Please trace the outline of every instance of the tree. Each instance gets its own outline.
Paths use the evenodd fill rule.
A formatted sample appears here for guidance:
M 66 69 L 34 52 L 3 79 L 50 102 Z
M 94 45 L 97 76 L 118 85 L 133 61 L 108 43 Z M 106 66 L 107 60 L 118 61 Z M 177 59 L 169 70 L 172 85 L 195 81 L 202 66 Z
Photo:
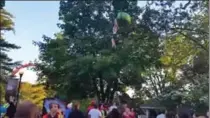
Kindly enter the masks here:
M 180 34 L 180 35 L 185 37 L 190 40 L 194 43 L 199 47 L 207 51 L 209 49 L 202 45 L 203 40 L 200 39 L 206 39 L 207 35 L 208 37 L 208 32 L 204 31 L 209 28 L 206 28 L 208 27 L 203 25 L 208 22 L 208 17 L 206 17 L 208 14 L 208 2 L 206 1 L 195 1 L 189 0 L 185 2 L 181 2 L 178 7 L 175 1 L 158 1 L 148 2 L 146 11 L 144 12 L 150 12 L 150 15 L 144 17 L 148 20 L 147 25 L 151 27 L 152 27 L 153 30 L 158 31 L 160 35 L 164 37 L 170 35 Z M 203 37 L 197 37 L 198 33 L 203 35 L 201 36 Z M 150 6 L 154 5 L 157 7 L 152 7 Z
M 3 93 L 5 93 L 2 91 L 5 91 L 5 86 L 4 88 L 6 81 L 6 77 L 10 74 L 12 70 L 15 66 L 19 65 L 19 62 L 13 62 L 11 58 L 9 57 L 7 57 L 9 56 L 5 53 L 12 49 L 17 49 L 21 48 L 15 45 L 16 44 L 11 44 L 8 42 L 4 40 L 0 40 L 0 74 L 1 72 L 0 79 L 0 100 L 4 99 Z
M 21 84 L 20 95 L 20 100 L 28 100 L 32 102 L 37 105 L 38 105 L 39 108 L 42 108 L 43 102 L 43 101 L 47 96 L 47 91 L 45 90 L 45 86 L 43 85 L 33 85 L 29 83 L 23 83 Z
M 5 40 L 4 41 L 5 37 L 3 37 L 4 32 L 9 31 L 14 31 L 14 23 L 12 19 L 13 17 L 13 15 L 8 12 L 4 9 L 3 9 L 5 1 L 4 0 L 0 2 L 0 25 L 0 44 L 0 100 L 4 99 L 3 98 L 4 84 L 6 82 L 5 77 L 9 75 L 12 69 L 20 63 L 18 62 L 13 62 L 11 58 L 9 56 L 8 58 L 7 52 L 13 49 L 19 49 L 20 47 L 14 44 L 9 43 L 9 42 Z
M 61 1 L 60 6 L 60 13 L 59 11 L 60 19 L 65 23 L 58 25 L 62 30 L 61 37 L 57 35 L 54 39 L 44 36 L 44 42 L 36 42 L 35 44 L 39 46 L 40 52 L 40 59 L 42 62 L 38 64 L 39 70 L 41 70 L 43 74 L 49 78 L 48 83 L 56 89 L 58 93 L 68 95 L 67 98 L 84 98 L 96 95 L 100 101 L 106 102 L 110 102 L 113 98 L 115 91 L 123 91 L 125 86 L 130 86 L 141 87 L 142 80 L 139 71 L 145 71 L 146 68 L 152 65 L 156 65 L 158 63 L 159 53 L 158 48 L 159 44 L 158 35 L 154 32 L 142 22 L 137 22 L 140 20 L 138 17 L 142 10 L 137 5 L 137 1 L 126 1 L 116 4 L 112 1 Z M 111 31 L 112 27 L 112 22 L 118 10 L 125 11 L 131 15 L 133 19 L 133 24 L 127 28 L 121 27 L 119 31 L 117 48 L 112 50 L 110 42 L 112 33 Z M 114 11 L 112 8 L 112 3 L 114 7 Z
M 192 6 L 196 7 L 203 6 L 196 10 L 201 11 L 196 14 L 192 14 L 188 13 L 188 20 L 183 20 L 185 21 L 178 25 L 170 25 L 171 21 L 165 24 L 168 29 L 166 34 L 163 38 L 167 39 L 163 43 L 163 54 L 160 59 L 163 65 L 159 68 L 154 71 L 154 69 L 148 74 L 146 76 L 146 90 L 142 90 L 146 92 L 145 94 L 151 99 L 155 99 L 163 105 L 170 108 L 175 108 L 182 105 L 189 106 L 199 112 L 206 112 L 207 107 L 208 83 L 208 71 L 207 73 L 208 67 L 208 35 L 208 27 L 208 14 L 206 11 L 206 2 L 200 2 L 192 4 L 191 5 L 189 0 L 186 5 L 192 7 L 188 10 L 193 10 Z M 169 20 L 168 17 L 175 18 L 169 14 L 166 20 Z M 155 82 L 158 86 L 154 85 Z M 163 29 L 158 31 L 163 31 L 164 27 Z M 202 109 L 199 108 L 202 106 Z
M 181 35 L 175 35 L 177 36 L 169 37 L 164 43 L 164 48 L 163 52 L 164 52 L 161 58 L 160 59 L 164 66 L 168 72 L 166 72 L 170 75 L 168 75 L 168 79 L 169 79 L 173 80 L 177 78 L 176 76 L 178 71 L 180 71 L 180 68 L 184 65 L 188 63 L 191 63 L 194 57 L 200 50 L 199 48 L 195 48 L 196 46 L 192 41 Z
M 158 67 L 154 67 L 150 68 L 145 72 L 141 74 L 144 79 L 143 87 L 137 91 L 137 97 L 143 98 L 144 100 L 148 99 L 152 101 L 155 101 L 169 108 L 174 108 L 182 106 L 189 106 L 199 112 L 205 112 L 207 108 L 208 83 L 207 78 L 208 72 L 208 11 L 207 13 L 208 6 L 206 1 L 187 1 L 179 6 L 174 5 L 175 1 L 155 1 L 151 3 L 148 3 L 144 12 L 148 13 L 142 18 L 146 21 L 146 25 L 152 29 L 152 31 L 156 32 L 161 35 L 161 48 L 162 54 L 160 60 L 162 64 Z M 155 5 L 155 8 L 149 5 Z M 198 109 L 202 106 L 203 109 Z
M 5 10 L 6 9 L 1 8 L 0 15 L 1 19 L 0 20 L 0 25 L 1 23 L 0 30 L 1 34 L 0 37 L 1 41 L 0 39 L 0 60 L 1 66 L 0 64 L 1 70 L 1 75 L 4 75 L 10 71 L 11 71 L 12 67 L 17 65 L 17 63 L 13 63 L 11 59 L 7 56 L 6 52 L 7 52 L 12 49 L 18 49 L 21 47 L 14 45 L 16 44 L 11 44 L 3 39 L 6 39 L 3 37 L 3 33 L 7 31 L 14 31 L 14 23 L 12 19 L 13 17 L 14 16 Z M 3 2 L 5 1 L 0 1 Z
M 0 9 L 0 18 L 1 16 L 0 22 L 1 24 L 0 29 L 1 33 L 0 38 L 1 40 L 5 39 L 3 37 L 3 33 L 6 31 L 12 31 L 10 30 L 14 31 L 14 23 L 12 19 L 13 17 L 13 15 L 8 12 L 4 9 Z

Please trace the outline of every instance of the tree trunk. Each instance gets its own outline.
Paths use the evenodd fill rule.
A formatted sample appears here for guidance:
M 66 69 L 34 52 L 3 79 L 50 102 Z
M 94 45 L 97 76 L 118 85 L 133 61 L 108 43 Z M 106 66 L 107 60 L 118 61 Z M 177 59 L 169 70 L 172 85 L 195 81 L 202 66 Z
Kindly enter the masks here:
M 109 102 L 113 102 L 112 101 L 114 97 L 114 95 L 118 88 L 118 81 L 116 79 L 113 83 L 111 89 L 113 90 L 110 91 Z
M 101 94 L 100 98 L 101 97 L 100 101 L 103 102 L 105 102 L 105 99 L 106 95 L 105 97 L 104 86 L 103 79 L 101 77 L 99 81 L 100 85 L 100 96 Z
M 94 87 L 94 91 L 96 91 L 97 97 L 99 101 L 100 99 L 100 92 L 98 91 L 97 82 L 96 84 L 96 79 L 92 78 L 93 85 Z

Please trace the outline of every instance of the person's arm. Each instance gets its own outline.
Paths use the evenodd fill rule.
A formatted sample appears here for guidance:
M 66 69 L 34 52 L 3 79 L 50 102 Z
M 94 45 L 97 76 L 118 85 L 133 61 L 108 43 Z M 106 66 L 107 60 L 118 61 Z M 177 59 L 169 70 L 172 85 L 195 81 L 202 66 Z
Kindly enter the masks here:
M 91 118 L 91 109 L 88 113 L 88 118 Z
M 99 118 L 102 118 L 102 114 L 101 111 L 98 110 L 99 114 Z

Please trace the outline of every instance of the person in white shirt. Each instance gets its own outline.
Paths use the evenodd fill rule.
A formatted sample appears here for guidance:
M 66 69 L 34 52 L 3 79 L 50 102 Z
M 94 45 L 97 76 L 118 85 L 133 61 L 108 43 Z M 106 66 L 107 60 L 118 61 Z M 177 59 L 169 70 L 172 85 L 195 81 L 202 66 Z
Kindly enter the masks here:
M 163 114 L 165 113 L 161 111 L 160 114 L 155 118 L 166 118 L 165 114 Z
M 88 118 L 102 118 L 102 114 L 101 113 L 99 109 L 98 111 L 98 108 L 96 104 L 95 104 L 93 109 L 91 109 L 88 113 Z

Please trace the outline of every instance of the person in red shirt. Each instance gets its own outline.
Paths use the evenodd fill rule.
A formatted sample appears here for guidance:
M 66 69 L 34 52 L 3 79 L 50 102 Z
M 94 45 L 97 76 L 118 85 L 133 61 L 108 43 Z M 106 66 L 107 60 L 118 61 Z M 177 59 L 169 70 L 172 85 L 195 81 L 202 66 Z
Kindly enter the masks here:
M 136 116 L 135 112 L 133 108 L 131 108 L 130 115 L 131 113 L 131 118 L 135 118 Z
M 63 116 L 59 111 L 59 104 L 55 103 L 50 103 L 49 108 L 50 108 L 50 112 L 47 114 L 42 117 L 44 118 L 63 118 Z
M 133 118 L 133 116 L 129 108 L 125 108 L 125 111 L 123 113 L 123 118 Z M 134 116 L 134 118 L 135 118 L 135 117 Z
M 94 100 L 92 101 L 91 102 L 87 109 L 87 113 L 92 109 L 94 108 L 95 102 Z

